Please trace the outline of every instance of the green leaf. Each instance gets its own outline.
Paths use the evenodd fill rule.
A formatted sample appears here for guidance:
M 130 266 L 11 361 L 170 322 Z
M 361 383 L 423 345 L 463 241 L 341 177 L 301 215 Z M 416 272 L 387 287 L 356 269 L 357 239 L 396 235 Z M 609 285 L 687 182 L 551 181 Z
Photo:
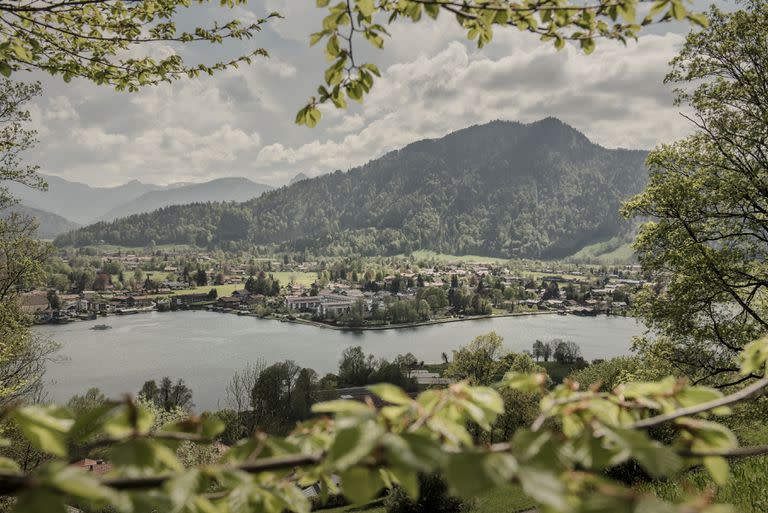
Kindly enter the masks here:
M 653 477 L 659 478 L 670 475 L 679 470 L 682 465 L 682 460 L 671 448 L 663 445 L 658 442 L 650 440 L 644 432 L 614 428 L 604 426 L 607 438 L 613 441 L 621 448 L 627 451 L 629 457 L 634 458 L 643 468 L 647 473 Z
M 541 468 L 537 466 L 521 466 L 518 472 L 518 478 L 526 495 L 545 505 L 549 506 L 558 511 L 568 511 L 568 504 L 565 497 L 566 491 L 565 487 L 557 475 L 553 470 Z
M 1 74 L 7 78 L 12 74 L 12 69 L 10 65 L 5 61 L 0 61 L 0 74 Z
M 709 19 L 705 13 L 689 13 L 687 17 L 690 21 L 699 26 L 705 28 L 709 26 Z
M 342 489 L 343 494 L 355 504 L 363 504 L 368 502 L 376 496 L 383 487 L 383 482 L 378 471 L 363 467 L 354 467 L 348 469 L 341 473 Z
M 102 430 L 105 422 L 117 407 L 117 403 L 108 402 L 90 409 L 77 416 L 73 425 L 70 431 L 70 438 L 74 441 L 78 442 L 83 441 Z
M 140 433 L 148 433 L 153 424 L 154 420 L 154 415 L 148 410 L 139 406 L 134 405 L 126 406 L 117 412 L 104 423 L 104 432 L 114 437 L 125 437 L 130 435 L 137 431 Z
M 371 453 L 378 443 L 383 433 L 382 428 L 372 421 L 367 421 L 358 425 L 347 428 L 340 429 L 336 434 L 328 453 L 328 460 L 338 469 L 346 469 L 356 464 Z
M 433 471 L 444 459 L 444 454 L 439 443 L 428 435 L 407 433 L 399 434 L 385 433 L 380 441 L 386 451 L 387 461 L 394 465 L 427 473 Z
M 766 362 L 768 362 L 768 336 L 750 343 L 745 346 L 739 355 L 740 366 L 742 375 L 748 375 L 754 373 L 761 375 L 766 375 Z
M 414 401 L 401 389 L 394 385 L 385 383 L 366 386 L 369 390 L 386 402 L 397 405 L 405 405 L 410 404 Z
M 509 481 L 517 470 L 516 460 L 510 454 L 491 454 L 466 452 L 448 455 L 448 463 L 445 470 L 445 476 L 452 489 L 461 497 L 471 498 L 497 487 Z
M 334 400 L 325 402 L 317 403 L 312 406 L 312 412 L 317 413 L 370 413 L 371 411 L 370 407 L 358 401 L 346 400 Z
M 44 452 L 63 457 L 67 456 L 67 435 L 74 422 L 69 414 L 65 409 L 52 406 L 43 406 L 34 405 L 13 410 L 12 416 L 23 433 L 33 446 Z
M 195 469 L 190 469 L 186 471 L 175 475 L 169 480 L 164 485 L 173 506 L 172 513 L 180 511 L 191 501 L 198 490 L 201 482 L 201 474 L 199 470 Z
M 176 455 L 176 452 L 159 442 L 154 440 L 144 439 L 132 439 L 110 448 L 109 453 L 110 458 L 115 465 L 143 471 L 147 470 L 164 471 L 169 470 L 178 471 L 183 468 Z
M 112 503 L 117 502 L 117 495 L 115 491 L 101 484 L 93 474 L 81 468 L 68 465 L 62 462 L 52 462 L 38 472 L 39 479 L 48 486 L 56 489 L 62 493 L 79 499 L 103 503 Z
M 585 54 L 587 55 L 591 54 L 594 50 L 596 45 L 593 39 L 589 38 L 590 39 L 582 39 L 581 42 L 581 47 Z
M 418 478 L 418 473 L 412 469 L 401 467 L 393 467 L 391 471 L 397 480 L 398 483 L 413 501 L 417 501 L 420 493 Z
M 365 63 L 367 64 L 363 64 L 363 67 L 371 72 L 378 77 L 382 76 L 381 75 L 378 67 L 374 64 L 370 63 Z
M 356 0 L 357 8 L 362 15 L 368 18 L 374 13 L 375 7 L 374 0 Z
M 326 35 L 325 31 L 315 33 L 311 34 L 310 39 L 310 46 L 313 46 L 318 42 Z
M 704 465 L 716 483 L 721 486 L 725 485 L 728 482 L 730 474 L 728 462 L 725 458 L 716 456 L 703 457 Z
M 15 461 L 9 458 L 5 457 L 0 457 L 0 470 L 13 473 L 14 472 L 18 472 L 20 469 L 19 464 Z

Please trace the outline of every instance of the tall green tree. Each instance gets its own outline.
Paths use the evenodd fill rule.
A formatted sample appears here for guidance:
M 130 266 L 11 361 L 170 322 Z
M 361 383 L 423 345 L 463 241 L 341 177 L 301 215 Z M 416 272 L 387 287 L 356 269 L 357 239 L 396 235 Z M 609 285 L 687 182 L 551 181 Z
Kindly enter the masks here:
M 636 310 L 655 334 L 637 343 L 642 354 L 662 358 L 675 366 L 677 373 L 722 386 L 753 379 L 754 375 L 740 376 L 734 359 L 746 344 L 768 330 L 768 157 L 768 5 L 765 1 L 749 0 L 741 3 L 742 11 L 724 12 L 712 7 L 709 28 L 689 34 L 665 81 L 676 85 L 676 101 L 691 108 L 695 132 L 683 140 L 657 148 L 647 159 L 652 173 L 647 189 L 624 206 L 626 216 L 654 219 L 643 226 L 634 246 L 644 270 L 662 282 L 661 290 L 647 289 L 637 298 Z
M 35 234 L 37 224 L 32 218 L 15 213 L 8 213 L 7 209 L 15 204 L 17 200 L 9 193 L 7 182 L 14 182 L 38 189 L 44 189 L 47 184 L 36 174 L 37 166 L 22 164 L 22 156 L 33 147 L 36 140 L 36 133 L 29 128 L 30 115 L 24 106 L 41 92 L 39 84 L 22 84 L 3 79 L 0 83 L 0 405 L 22 398 L 37 388 L 45 370 L 45 361 L 56 349 L 55 344 L 40 338 L 30 331 L 28 319 L 19 306 L 20 290 L 43 283 L 43 264 L 52 251 L 50 245 L 37 240 Z
M 453 358 L 444 373 L 447 377 L 459 380 L 467 380 L 474 385 L 489 385 L 498 380 L 498 361 L 502 354 L 502 338 L 494 332 L 489 333 L 475 337 L 475 339 L 467 345 L 453 352 Z

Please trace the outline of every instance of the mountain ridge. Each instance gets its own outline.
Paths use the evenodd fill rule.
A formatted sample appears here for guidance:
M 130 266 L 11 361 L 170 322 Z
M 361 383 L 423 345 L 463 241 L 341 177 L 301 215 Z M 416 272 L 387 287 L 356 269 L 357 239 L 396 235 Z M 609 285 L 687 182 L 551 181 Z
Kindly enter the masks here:
M 642 190 L 647 179 L 644 150 L 607 149 L 591 142 L 585 135 L 553 117 L 530 123 L 495 121 L 458 130 L 443 137 L 416 141 L 346 172 L 336 171 L 271 191 L 241 204 L 202 204 L 173 207 L 111 223 L 82 228 L 56 240 L 63 245 L 83 245 L 103 242 L 137 246 L 148 240 L 139 230 L 149 231 L 157 243 L 192 243 L 202 246 L 235 247 L 270 246 L 282 251 L 307 251 L 317 254 L 396 254 L 421 249 L 457 254 L 478 254 L 503 257 L 558 258 L 571 255 L 583 247 L 616 236 L 628 227 L 617 214 L 620 203 Z
M 273 187 L 263 184 L 259 184 L 243 177 L 227 177 L 196 183 L 174 183 L 167 185 L 146 184 L 135 179 L 117 186 L 107 187 L 96 187 L 52 175 L 40 174 L 49 186 L 47 191 L 39 191 L 19 184 L 9 183 L 9 191 L 23 203 L 29 207 L 52 213 L 82 225 L 98 222 L 114 210 L 117 215 L 127 215 L 143 212 L 148 212 L 166 205 L 207 200 L 218 200 L 243 201 Z M 229 188 L 220 186 L 229 183 Z
M 200 183 L 186 184 L 160 190 L 149 191 L 134 199 L 110 210 L 98 218 L 102 221 L 109 221 L 115 219 L 145 212 L 150 212 L 167 206 L 208 201 L 234 201 L 241 202 L 258 196 L 264 192 L 272 190 L 272 186 L 255 182 L 245 177 L 224 177 Z

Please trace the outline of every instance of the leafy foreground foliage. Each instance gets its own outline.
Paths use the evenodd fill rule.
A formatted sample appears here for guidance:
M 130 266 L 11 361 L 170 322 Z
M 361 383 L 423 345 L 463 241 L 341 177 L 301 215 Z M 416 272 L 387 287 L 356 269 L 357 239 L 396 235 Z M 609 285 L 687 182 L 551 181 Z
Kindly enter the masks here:
M 151 240 L 159 244 L 193 244 L 230 249 L 267 245 L 287 251 L 309 251 L 325 255 L 394 255 L 425 248 L 441 252 L 509 257 L 556 258 L 572 255 L 587 244 L 606 240 L 631 228 L 617 213 L 620 203 L 643 189 L 647 176 L 643 161 L 647 153 L 640 151 L 606 149 L 590 142 L 583 134 L 556 119 L 548 118 L 528 125 L 498 121 L 461 130 L 439 139 L 419 141 L 346 173 L 338 172 L 302 181 L 241 204 L 198 204 L 175 206 L 109 223 L 95 224 L 56 238 L 56 246 L 79 246 L 106 243 L 130 246 L 148 245 Z
M 738 448 L 735 434 L 710 416 L 728 414 L 728 405 L 748 398 L 768 387 L 766 376 L 726 398 L 718 390 L 689 384 L 670 378 L 657 382 L 624 384 L 612 392 L 581 391 L 572 381 L 559 386 L 541 399 L 541 414 L 528 429 L 519 430 L 509 443 L 491 445 L 476 443 L 466 427 L 470 421 L 486 432 L 503 409 L 503 400 L 494 388 L 458 383 L 445 390 L 429 390 L 413 399 L 393 385 L 374 385 L 369 388 L 388 404 L 377 411 L 372 404 L 340 400 L 314 405 L 314 412 L 329 415 L 303 424 L 284 439 L 258 434 L 235 445 L 215 462 L 185 468 L 175 451 L 182 443 L 209 444 L 225 426 L 215 417 L 188 418 L 152 432 L 153 413 L 133 402 L 108 403 L 76 416 L 64 408 L 37 405 L 6 409 L 3 414 L 13 420 L 32 446 L 52 457 L 30 475 L 21 472 L 13 460 L 3 459 L 0 492 L 17 495 L 15 512 L 63 512 L 67 502 L 98 507 L 107 505 L 124 512 L 160 511 L 215 512 L 258 511 L 278 513 L 285 510 L 308 513 L 310 504 L 297 486 L 320 482 L 325 492 L 339 492 L 331 476 L 340 475 L 343 493 L 355 503 L 367 503 L 385 487 L 400 486 L 411 497 L 418 497 L 418 473 L 440 473 L 457 496 L 472 497 L 514 481 L 546 512 L 726 512 L 731 508 L 710 505 L 709 494 L 687 496 L 673 504 L 639 492 L 609 479 L 602 470 L 633 460 L 653 478 L 672 477 L 686 467 L 703 464 L 716 482 L 727 483 L 730 469 L 724 456 L 766 453 L 767 447 Z M 115 466 L 111 476 L 101 479 L 66 463 L 73 450 L 101 449 Z M 743 374 L 765 373 L 768 359 L 768 338 L 747 345 L 739 361 Z M 525 392 L 540 390 L 546 376 L 509 372 L 499 386 Z M 651 439 L 645 430 L 668 423 L 674 430 L 668 444 Z

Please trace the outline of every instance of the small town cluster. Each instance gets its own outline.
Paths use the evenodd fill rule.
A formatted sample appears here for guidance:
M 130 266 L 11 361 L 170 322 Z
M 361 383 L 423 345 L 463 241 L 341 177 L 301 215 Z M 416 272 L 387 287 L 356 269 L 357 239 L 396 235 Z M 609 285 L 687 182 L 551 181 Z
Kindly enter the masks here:
M 152 311 L 202 309 L 342 327 L 382 328 L 406 324 L 440 322 L 481 316 L 550 313 L 582 315 L 627 315 L 633 291 L 654 285 L 645 281 L 636 265 L 608 266 L 582 266 L 571 263 L 556 267 L 524 262 L 452 262 L 416 261 L 412 258 L 368 259 L 348 259 L 333 261 L 297 261 L 287 255 L 282 260 L 237 258 L 222 254 L 146 255 L 116 253 L 100 255 L 61 255 L 47 270 L 47 285 L 20 294 L 20 308 L 38 323 L 64 323 L 114 314 L 123 315 Z

